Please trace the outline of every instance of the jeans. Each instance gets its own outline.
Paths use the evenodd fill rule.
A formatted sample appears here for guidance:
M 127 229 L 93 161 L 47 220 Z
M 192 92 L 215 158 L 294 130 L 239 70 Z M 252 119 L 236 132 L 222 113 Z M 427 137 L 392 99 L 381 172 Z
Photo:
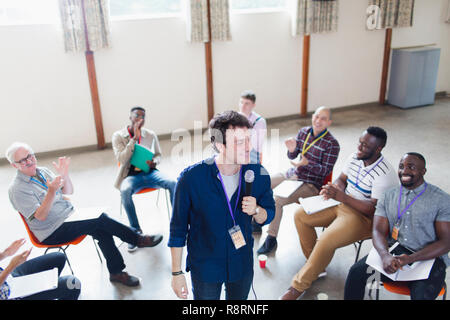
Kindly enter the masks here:
M 25 261 L 24 263 L 15 268 L 11 274 L 14 277 L 23 276 L 57 268 L 59 276 L 66 262 L 66 259 L 63 253 L 58 252 L 54 252 Z M 51 300 L 55 299 L 64 300 L 77 300 L 81 289 L 80 280 L 73 276 L 58 277 L 58 288 L 41 292 L 22 298 L 25 300 Z
M 127 214 L 129 221 L 131 227 L 137 230 L 141 230 L 138 220 L 135 207 L 133 202 L 132 195 L 145 188 L 161 188 L 169 190 L 171 204 L 173 204 L 173 200 L 176 183 L 174 180 L 171 180 L 165 175 L 158 170 L 154 169 L 147 173 L 143 172 L 133 176 L 126 177 L 122 182 L 120 188 L 121 196 L 121 200 Z
M 98 240 L 98 244 L 104 256 L 107 263 L 107 267 L 110 273 L 114 274 L 122 272 L 125 268 L 124 260 L 114 242 L 113 235 L 119 238 L 123 241 L 137 246 L 138 237 L 138 233 L 134 230 L 120 223 L 103 213 L 98 218 L 81 221 L 65 222 L 47 238 L 43 242 L 44 244 L 53 245 L 72 241 L 82 235 L 89 235 Z
M 191 277 L 193 289 L 194 300 L 220 300 L 220 296 L 223 282 L 215 283 L 203 282 L 193 277 Z M 225 282 L 225 300 L 247 300 L 250 289 L 252 284 L 253 278 L 253 273 L 252 275 L 235 282 Z
M 444 285 L 446 274 L 446 266 L 441 258 L 437 258 L 434 263 L 429 275 L 428 279 L 413 281 L 409 281 L 408 284 L 410 291 L 411 300 L 435 300 Z M 345 283 L 344 300 L 363 300 L 367 283 L 367 281 L 372 274 L 367 271 L 369 267 L 366 263 L 367 257 L 366 256 L 351 267 Z M 392 282 L 394 281 L 381 274 L 381 282 Z

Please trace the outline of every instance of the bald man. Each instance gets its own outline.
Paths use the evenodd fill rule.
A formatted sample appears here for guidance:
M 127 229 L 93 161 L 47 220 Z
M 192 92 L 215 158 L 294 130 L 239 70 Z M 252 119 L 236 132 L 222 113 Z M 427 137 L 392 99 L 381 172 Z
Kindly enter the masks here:
M 323 106 L 317 109 L 312 116 L 312 125 L 300 129 L 296 138 L 286 139 L 285 144 L 288 150 L 287 155 L 289 159 L 294 160 L 299 156 L 299 161 L 291 161 L 293 167 L 286 172 L 279 173 L 271 177 L 271 187 L 274 188 L 286 180 L 297 180 L 303 182 L 289 197 L 285 197 L 275 196 L 276 208 L 275 217 L 268 229 L 268 235 L 264 243 L 258 250 L 258 254 L 267 254 L 274 250 L 277 245 L 277 236 L 283 212 L 283 207 L 289 204 L 297 203 L 300 197 L 305 198 L 318 195 L 325 179 L 332 171 L 339 154 L 340 148 L 339 144 L 328 129 L 332 122 L 330 109 Z

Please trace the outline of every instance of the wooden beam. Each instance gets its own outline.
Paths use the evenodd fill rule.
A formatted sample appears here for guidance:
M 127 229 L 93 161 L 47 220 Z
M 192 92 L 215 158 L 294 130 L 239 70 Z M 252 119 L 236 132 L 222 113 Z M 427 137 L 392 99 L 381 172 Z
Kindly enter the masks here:
M 207 8 L 208 26 L 208 30 L 209 40 L 205 44 L 205 55 L 206 71 L 207 93 L 207 112 L 208 122 L 213 118 L 214 114 L 214 98 L 213 91 L 212 58 L 212 41 L 211 24 L 210 1 L 211 0 L 207 0 Z
M 103 149 L 106 147 L 100 106 L 100 101 L 99 97 L 95 66 L 94 57 L 94 53 L 90 49 L 88 33 L 87 28 L 85 7 L 84 4 L 84 0 L 82 0 L 82 4 L 83 20 L 85 37 L 86 45 L 86 52 L 85 52 L 87 67 L 89 81 L 90 87 L 91 98 L 93 109 L 97 138 L 97 149 Z
M 386 101 L 387 81 L 389 69 L 390 53 L 391 49 L 392 33 L 392 28 L 387 28 L 386 30 L 385 37 L 385 41 L 384 52 L 383 61 L 382 72 L 380 90 L 379 100 L 379 104 L 383 105 L 387 102 Z
M 306 117 L 307 113 L 308 86 L 309 76 L 309 67 L 310 45 L 310 35 L 304 35 L 303 38 L 303 52 L 302 75 L 302 79 L 301 100 L 301 104 L 300 113 L 301 117 Z

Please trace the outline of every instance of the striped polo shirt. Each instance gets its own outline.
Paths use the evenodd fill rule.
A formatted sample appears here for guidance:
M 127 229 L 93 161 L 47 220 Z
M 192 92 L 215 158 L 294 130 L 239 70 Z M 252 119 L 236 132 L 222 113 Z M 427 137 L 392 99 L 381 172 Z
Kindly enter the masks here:
M 375 162 L 368 166 L 364 166 L 364 162 L 362 160 L 358 160 L 355 152 L 347 160 L 343 172 L 347 177 L 347 186 L 345 192 L 354 198 L 360 200 L 379 199 L 384 193 L 384 192 L 392 187 L 399 185 L 399 179 L 396 171 L 390 163 L 381 155 Z

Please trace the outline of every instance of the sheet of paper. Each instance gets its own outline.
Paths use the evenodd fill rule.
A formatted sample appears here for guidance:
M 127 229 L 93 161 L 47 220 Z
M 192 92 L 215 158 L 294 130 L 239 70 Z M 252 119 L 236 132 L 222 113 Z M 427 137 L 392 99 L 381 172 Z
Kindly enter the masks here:
M 54 267 L 54 269 L 24 276 L 16 277 L 11 276 L 6 279 L 10 287 L 10 291 L 11 291 L 9 299 L 11 299 L 29 296 L 43 291 L 51 290 L 57 288 L 58 282 L 58 269 Z
M 317 195 L 319 196 L 315 196 L 306 198 L 299 198 L 299 201 L 303 208 L 307 214 L 313 214 L 315 213 L 331 207 L 336 206 L 340 204 L 340 202 L 333 199 L 324 200 L 323 196 L 321 195 Z
M 83 220 L 94 219 L 98 218 L 101 214 L 106 212 L 108 211 L 108 207 L 85 207 L 87 208 L 82 208 L 73 210 L 69 217 L 64 221 L 66 222 L 79 221 Z
M 395 273 L 389 274 L 384 271 L 382 262 L 381 258 L 375 248 L 372 248 L 368 256 L 366 263 L 387 277 L 395 281 L 410 281 L 426 279 L 428 278 L 433 264 L 435 259 L 420 261 L 413 263 L 411 267 L 407 265 L 403 267 L 403 270 L 399 270 Z
M 302 181 L 292 180 L 286 180 L 273 189 L 273 194 L 277 196 L 287 198 L 303 184 L 303 182 Z

